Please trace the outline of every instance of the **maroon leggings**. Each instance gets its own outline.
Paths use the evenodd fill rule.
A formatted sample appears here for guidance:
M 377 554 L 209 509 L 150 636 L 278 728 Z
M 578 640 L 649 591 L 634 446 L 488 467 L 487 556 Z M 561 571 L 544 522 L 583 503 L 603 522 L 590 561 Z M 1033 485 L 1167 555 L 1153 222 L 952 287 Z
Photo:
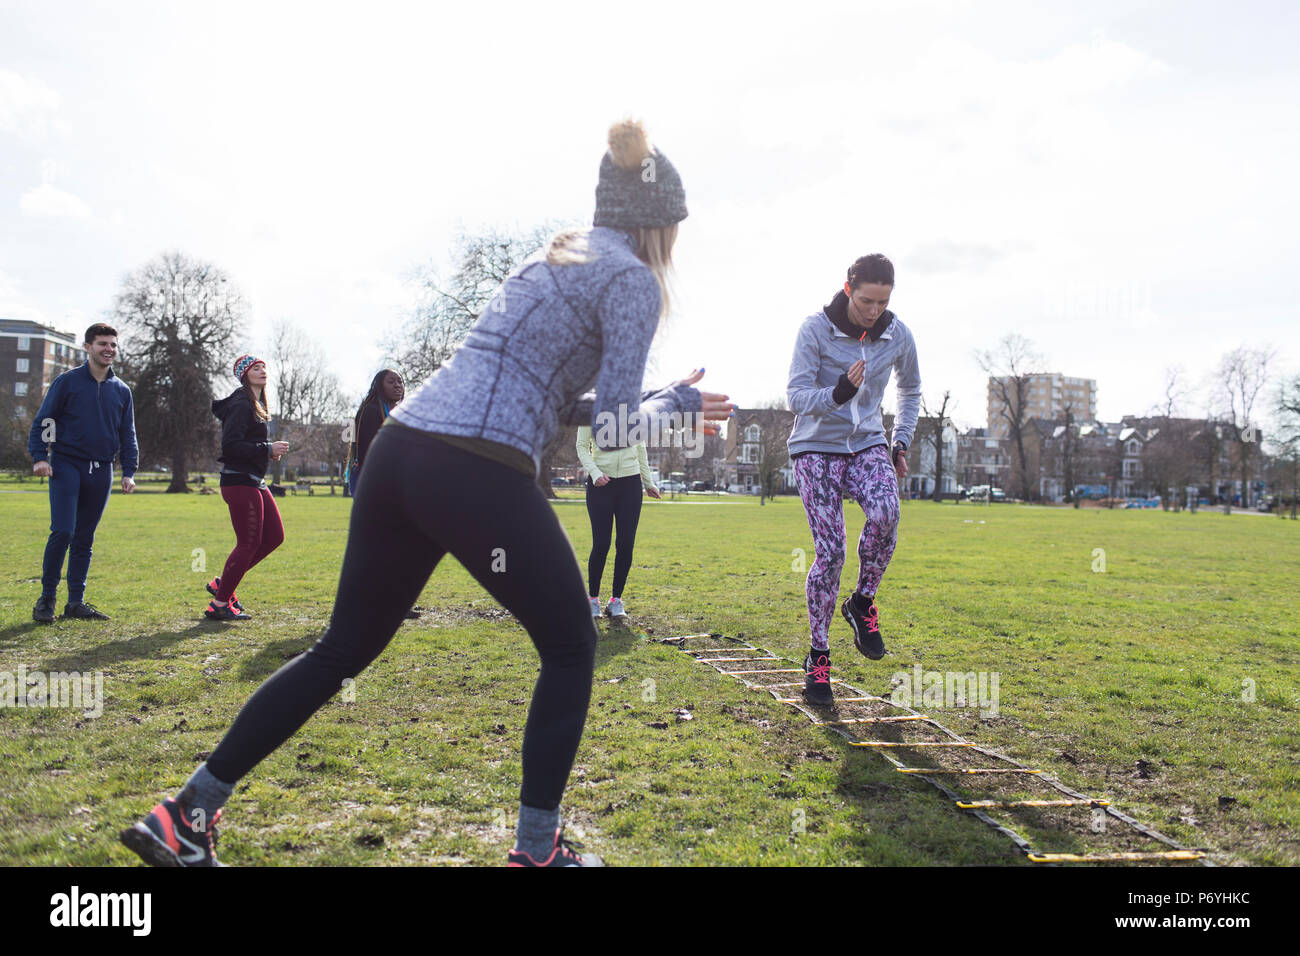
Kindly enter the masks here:
M 284 529 L 277 507 L 269 490 L 243 486 L 223 486 L 220 492 L 230 511 L 231 520 L 238 541 L 225 563 L 216 600 L 220 602 L 228 602 L 245 574 L 280 545 L 284 539 Z

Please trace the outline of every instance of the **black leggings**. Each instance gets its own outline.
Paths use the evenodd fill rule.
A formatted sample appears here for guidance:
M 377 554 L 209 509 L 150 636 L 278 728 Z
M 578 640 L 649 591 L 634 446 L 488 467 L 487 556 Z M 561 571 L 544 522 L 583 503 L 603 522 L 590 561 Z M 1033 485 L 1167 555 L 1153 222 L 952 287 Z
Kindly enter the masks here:
M 621 598 L 632 563 L 636 532 L 642 505 L 642 479 L 638 474 L 614 479 L 602 486 L 596 486 L 589 477 L 586 484 L 586 502 L 592 529 L 593 543 L 588 563 L 589 593 L 591 597 L 598 597 L 600 584 L 608 554 L 613 526 L 617 521 L 617 530 L 612 595 Z
M 554 512 L 535 482 L 512 468 L 449 445 L 427 434 L 392 423 L 382 427 L 369 451 L 354 501 L 342 570 L 330 626 L 314 646 L 272 675 L 248 701 L 206 765 L 219 780 L 233 784 L 285 741 L 338 691 L 343 680 L 361 673 L 388 645 L 443 555 L 449 552 L 526 628 L 542 659 L 523 739 L 521 803 L 543 810 L 558 808 L 583 730 L 591 689 L 597 633 L 585 599 L 577 558 Z

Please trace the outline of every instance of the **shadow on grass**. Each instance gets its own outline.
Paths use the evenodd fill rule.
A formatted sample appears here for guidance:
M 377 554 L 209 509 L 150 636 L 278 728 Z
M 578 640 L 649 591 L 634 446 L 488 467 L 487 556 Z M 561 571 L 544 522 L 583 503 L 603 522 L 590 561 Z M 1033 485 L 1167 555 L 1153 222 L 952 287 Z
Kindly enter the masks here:
M 49 624 L 33 621 L 0 629 L 0 648 L 20 646 L 28 636 L 43 629 L 53 627 Z
M 242 662 L 239 669 L 239 677 L 244 680 L 257 680 L 265 678 L 312 647 L 319 638 L 315 634 L 277 641 L 264 647 L 251 657 Z
M 218 626 L 201 621 L 183 630 L 140 635 L 135 637 L 92 646 L 81 651 L 65 655 L 42 663 L 41 668 L 47 672 L 70 670 L 86 670 L 88 665 L 104 665 L 127 660 L 154 657 L 159 650 L 204 633 L 212 633 Z M 93 640 L 94 634 L 87 628 L 87 637 Z

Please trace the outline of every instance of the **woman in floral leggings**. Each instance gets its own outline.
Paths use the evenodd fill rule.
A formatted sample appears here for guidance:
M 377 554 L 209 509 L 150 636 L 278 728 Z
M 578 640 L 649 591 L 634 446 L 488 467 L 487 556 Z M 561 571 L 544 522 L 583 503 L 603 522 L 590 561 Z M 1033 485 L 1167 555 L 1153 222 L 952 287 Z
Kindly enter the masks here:
M 805 320 L 798 334 L 786 395 L 797 417 L 787 444 L 813 536 L 816 556 L 806 581 L 811 646 L 805 662 L 805 696 L 814 703 L 831 703 L 829 633 L 845 558 L 846 535 L 842 501 L 847 497 L 857 502 L 866 518 L 858 543 L 859 571 L 856 589 L 841 606 L 859 651 L 872 660 L 885 656 L 874 596 L 894 551 L 899 514 L 899 480 L 907 475 L 906 451 L 913 438 L 920 404 L 921 385 L 915 344 L 911 331 L 887 308 L 894 284 L 893 264 L 881 254 L 859 258 L 849 269 L 844 287 L 824 309 Z M 898 412 L 890 445 L 881 421 L 881 400 L 892 373 L 897 373 Z

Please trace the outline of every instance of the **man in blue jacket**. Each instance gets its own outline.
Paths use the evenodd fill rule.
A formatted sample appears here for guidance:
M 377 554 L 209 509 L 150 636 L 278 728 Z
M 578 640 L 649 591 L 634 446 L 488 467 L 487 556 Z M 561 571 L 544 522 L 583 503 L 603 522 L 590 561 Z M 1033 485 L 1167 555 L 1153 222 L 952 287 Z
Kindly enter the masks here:
M 58 376 L 52 383 L 33 422 L 28 447 L 34 461 L 33 473 L 49 478 L 51 530 L 44 553 L 41 596 L 33 611 L 34 621 L 53 622 L 56 595 L 65 555 L 68 554 L 68 597 L 63 618 L 108 620 L 107 616 L 83 600 L 95 531 L 108 501 L 112 483 L 112 459 L 120 453 L 123 493 L 132 493 L 138 458 L 131 391 L 110 369 L 117 352 L 117 332 L 110 326 L 98 322 L 85 332 L 86 363 Z

